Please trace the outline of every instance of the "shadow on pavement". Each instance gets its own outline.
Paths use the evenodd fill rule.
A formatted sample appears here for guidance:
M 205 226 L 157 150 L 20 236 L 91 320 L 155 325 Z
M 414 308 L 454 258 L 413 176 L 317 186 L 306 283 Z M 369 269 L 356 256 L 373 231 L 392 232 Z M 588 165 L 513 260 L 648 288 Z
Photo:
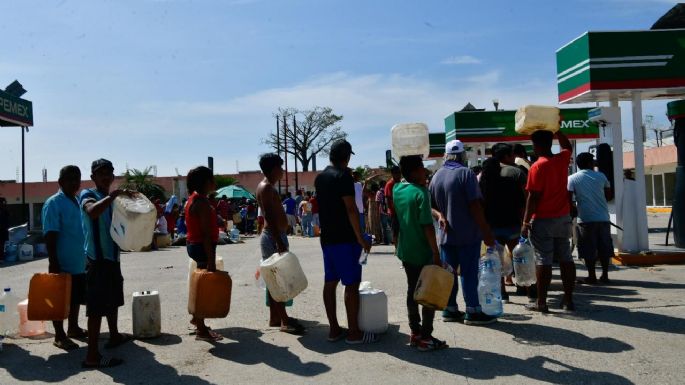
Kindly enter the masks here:
M 519 323 L 499 322 L 490 326 L 491 329 L 498 330 L 512 335 L 514 341 L 521 344 L 536 346 L 555 345 L 592 352 L 609 353 L 617 353 L 634 349 L 631 345 L 615 339 L 606 337 L 590 338 L 580 333 L 553 327 L 530 323 Z
M 100 370 L 104 374 L 110 376 L 115 383 L 129 384 L 133 383 L 142 384 L 167 384 L 174 383 L 194 385 L 209 385 L 210 383 L 196 376 L 186 375 L 179 375 L 178 371 L 171 366 L 159 363 L 152 352 L 145 348 L 137 345 L 138 342 L 131 342 L 111 351 L 102 351 L 103 355 L 120 357 L 125 361 L 121 366 Z M 81 368 L 81 362 L 85 357 L 86 351 L 85 347 L 69 352 L 63 352 L 51 355 L 47 360 L 41 357 L 31 355 L 27 350 L 15 345 L 5 345 L 3 353 L 2 365 L 13 378 L 22 381 L 60 382 L 87 371 Z
M 17 345 L 11 344 L 3 344 L 2 358 L 0 360 L 1 365 L 12 378 L 21 381 L 37 381 L 53 383 L 63 381 L 77 374 L 81 371 L 80 365 L 81 361 L 85 356 L 85 349 L 79 349 L 69 352 L 65 352 L 61 350 L 55 350 L 56 354 L 51 355 L 48 359 L 33 355 L 28 351 Z
M 586 315 L 587 318 L 597 321 L 611 324 L 643 329 L 653 332 L 661 332 L 677 334 L 685 334 L 685 319 L 654 313 L 650 313 L 634 309 L 629 309 L 613 306 L 592 304 Z
M 147 339 L 139 339 L 137 340 L 139 344 L 146 344 L 158 346 L 166 346 L 175 345 L 181 343 L 182 341 L 181 337 L 177 335 L 168 334 L 163 332 L 159 337 Z
M 326 339 L 328 328 L 320 328 L 312 329 L 308 335 L 299 339 L 300 343 L 307 349 L 323 354 L 331 354 L 352 349 L 361 352 L 383 352 L 402 361 L 453 374 L 481 380 L 490 380 L 500 377 L 506 377 L 520 375 L 533 380 L 572 385 L 588 382 L 588 378 L 597 383 L 606 384 L 628 385 L 633 383 L 624 377 L 608 372 L 593 371 L 575 367 L 556 360 L 540 356 L 524 359 L 489 352 L 451 347 L 443 351 L 424 353 L 408 346 L 409 335 L 399 332 L 399 325 L 390 325 L 388 332 L 384 335 L 379 343 L 352 347 L 347 345 L 342 341 L 334 343 L 328 343 Z M 517 327 L 521 325 L 512 325 Z
M 685 289 L 685 284 L 675 283 L 668 283 L 652 281 L 644 281 L 626 280 L 622 280 L 614 279 L 609 275 L 611 282 L 608 286 L 603 286 L 606 287 L 618 286 L 621 287 L 633 287 L 651 289 Z
M 262 331 L 237 327 L 215 330 L 227 339 L 237 341 L 237 343 L 228 343 L 220 342 L 215 344 L 209 351 L 215 357 L 245 365 L 254 365 L 263 363 L 277 370 L 305 377 L 313 377 L 332 370 L 329 366 L 319 362 L 309 362 L 303 363 L 298 356 L 293 353 L 287 348 L 267 343 L 259 338 L 263 335 Z

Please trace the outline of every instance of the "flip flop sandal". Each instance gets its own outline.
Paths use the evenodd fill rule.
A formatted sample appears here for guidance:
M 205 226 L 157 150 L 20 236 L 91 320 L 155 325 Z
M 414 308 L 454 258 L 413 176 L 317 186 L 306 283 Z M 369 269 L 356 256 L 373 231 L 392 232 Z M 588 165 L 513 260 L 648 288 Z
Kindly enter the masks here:
M 337 335 L 333 337 L 328 337 L 327 340 L 329 342 L 336 342 L 344 338 L 347 334 L 347 330 L 345 329 L 341 329 L 340 333 Z
M 379 341 L 379 337 L 375 334 L 370 332 L 364 332 L 362 338 L 358 340 L 352 340 L 346 339 L 345 342 L 350 345 L 354 345 L 367 344 L 375 343 Z
M 421 342 L 418 346 L 418 350 L 422 352 L 432 351 L 437 350 L 445 349 L 449 347 L 447 343 L 444 341 L 439 340 L 435 338 L 432 338 L 429 344 L 423 345 Z
M 67 337 L 72 338 L 80 339 L 87 338 L 88 334 L 87 330 L 83 329 L 79 329 L 79 331 L 74 333 L 75 332 L 67 332 Z
M 305 327 L 300 324 L 296 322 L 295 323 L 291 323 L 285 326 L 281 326 L 280 331 L 288 334 L 299 335 L 304 335 L 306 331 Z
M 101 357 L 98 362 L 94 364 L 90 364 L 85 361 L 82 362 L 82 368 L 87 369 L 94 369 L 109 368 L 117 366 L 122 364 L 123 360 L 118 358 L 108 357 Z
M 202 336 L 198 334 L 197 334 L 195 338 L 198 341 L 212 342 L 216 342 L 224 339 L 224 337 L 217 333 L 213 332 L 212 331 L 208 329 L 209 333 L 210 334 L 206 336 Z
M 63 350 L 68 351 L 74 350 L 79 348 L 79 345 L 78 345 L 68 338 L 64 340 L 55 341 L 53 342 L 53 346 Z
M 110 339 L 104 346 L 105 349 L 112 349 L 124 344 L 133 340 L 133 338 L 131 335 L 124 333 L 119 333 L 120 336 L 118 340 L 113 341 Z

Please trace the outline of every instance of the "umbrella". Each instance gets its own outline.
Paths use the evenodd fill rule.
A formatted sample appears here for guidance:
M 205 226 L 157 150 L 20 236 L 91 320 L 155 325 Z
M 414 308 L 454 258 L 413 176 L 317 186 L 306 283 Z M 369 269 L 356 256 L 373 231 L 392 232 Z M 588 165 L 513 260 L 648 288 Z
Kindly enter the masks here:
M 236 185 L 231 185 L 220 188 L 216 192 L 216 198 L 220 198 L 225 195 L 229 198 L 245 198 L 254 200 L 256 199 L 253 194 L 248 191 L 244 188 L 240 186 Z

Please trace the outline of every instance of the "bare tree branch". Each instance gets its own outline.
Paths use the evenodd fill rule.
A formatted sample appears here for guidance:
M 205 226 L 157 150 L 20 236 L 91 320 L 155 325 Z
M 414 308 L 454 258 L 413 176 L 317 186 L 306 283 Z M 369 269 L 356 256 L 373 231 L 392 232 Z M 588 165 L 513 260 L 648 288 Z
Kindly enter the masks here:
M 334 114 L 332 108 L 316 106 L 308 110 L 301 110 L 291 107 L 280 107 L 274 116 L 279 118 L 279 126 L 281 131 L 278 136 L 274 131 L 261 141 L 276 150 L 279 142 L 281 151 L 293 156 L 300 162 L 303 171 L 307 171 L 312 157 L 320 153 L 326 154 L 331 143 L 336 140 L 348 136 L 339 125 L 344 116 Z M 284 133 L 287 144 L 283 147 Z M 293 117 L 295 118 L 296 131 L 293 125 Z M 285 116 L 285 130 L 282 124 Z

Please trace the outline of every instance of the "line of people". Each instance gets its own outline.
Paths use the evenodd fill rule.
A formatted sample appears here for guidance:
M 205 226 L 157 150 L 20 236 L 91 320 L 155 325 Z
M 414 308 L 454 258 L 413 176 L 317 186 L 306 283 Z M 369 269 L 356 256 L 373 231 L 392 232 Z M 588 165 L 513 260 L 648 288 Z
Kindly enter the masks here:
M 407 309 L 411 335 L 409 343 L 422 351 L 442 349 L 448 345 L 433 336 L 434 309 L 423 307 L 420 311 L 413 295 L 422 267 L 433 264 L 451 268 L 461 281 L 466 313 L 459 312 L 456 299 L 459 285 L 456 280 L 442 317 L 444 321 L 462 321 L 468 325 L 485 325 L 497 320 L 481 311 L 477 293 L 478 267 L 481 245 L 493 246 L 496 240 L 512 249 L 519 236 L 530 237 L 536 256 L 537 288 L 517 288 L 520 294 L 526 292 L 533 302 L 526 306 L 530 310 L 548 313 L 547 299 L 553 260 L 559 260 L 564 291 L 561 307 L 569 311 L 574 310 L 573 291 L 576 273 L 570 247 L 572 196 L 576 199 L 580 229 L 578 250 L 588 269 L 588 277 L 583 283 L 608 282 L 608 264 L 613 252 L 609 230 L 607 199 L 611 199 L 609 182 L 604 175 L 593 170 L 592 154 L 580 153 L 575 161 L 580 171 L 568 178 L 572 147 L 567 138 L 561 133 L 556 134 L 562 151 L 552 154 L 553 133 L 538 131 L 531 136 L 537 161 L 531 165 L 518 162 L 527 159 L 508 144 L 496 144 L 479 177 L 466 166 L 466 153 L 463 143 L 455 139 L 446 145 L 444 164 L 430 179 L 420 156 L 403 157 L 384 191 L 397 256 L 402 262 L 407 281 Z M 113 200 L 120 195 L 133 195 L 134 191 L 110 189 L 114 178 L 114 166 L 108 160 L 98 159 L 91 164 L 91 177 L 96 187 L 80 191 L 81 172 L 75 165 L 62 168 L 59 178 L 60 191 L 47 200 L 42 211 L 50 272 L 72 274 L 72 304 L 67 330 L 61 321 L 54 322 L 55 346 L 67 350 L 78 348 L 71 338 L 88 338 L 88 352 L 82 364 L 84 368 L 102 368 L 122 364 L 122 359 L 102 356 L 98 343 L 102 317 L 106 318 L 111 334 L 104 348 L 113 348 L 131 340 L 132 336 L 118 331 L 117 320 L 118 308 L 124 304 L 123 285 L 118 248 L 109 234 Z M 363 271 L 358 259 L 363 249 L 368 253 L 372 245 L 364 235 L 353 175 L 348 167 L 353 151 L 348 141 L 341 140 L 332 144 L 329 155 L 331 163 L 315 180 L 317 210 L 320 224 L 324 274 L 323 300 L 329 324 L 328 341 L 342 340 L 351 345 L 377 342 L 380 336 L 359 329 L 359 287 Z M 187 252 L 200 268 L 215 271 L 219 229 L 216 209 L 208 197 L 216 188 L 212 171 L 206 167 L 197 167 L 188 172 L 187 183 L 190 195 L 183 209 L 187 238 Z M 262 259 L 289 249 L 287 236 L 291 223 L 276 186 L 283 175 L 283 161 L 277 154 L 264 154 L 259 162 L 264 178 L 257 187 L 257 201 L 265 221 L 259 243 Z M 306 331 L 301 322 L 287 315 L 286 307 L 293 304 L 277 302 L 266 292 L 270 312 L 269 325 L 287 333 L 301 335 Z M 193 318 L 190 322 L 197 328 L 196 339 L 213 342 L 224 338 L 207 326 L 204 319 Z M 347 330 L 338 323 L 336 293 L 339 282 L 345 286 L 344 302 L 347 315 Z M 85 330 L 78 326 L 79 306 L 85 304 L 89 328 Z M 603 275 L 597 280 L 594 265 L 599 258 Z

